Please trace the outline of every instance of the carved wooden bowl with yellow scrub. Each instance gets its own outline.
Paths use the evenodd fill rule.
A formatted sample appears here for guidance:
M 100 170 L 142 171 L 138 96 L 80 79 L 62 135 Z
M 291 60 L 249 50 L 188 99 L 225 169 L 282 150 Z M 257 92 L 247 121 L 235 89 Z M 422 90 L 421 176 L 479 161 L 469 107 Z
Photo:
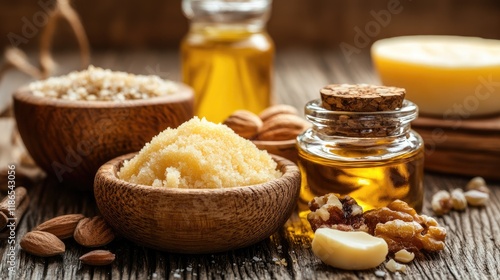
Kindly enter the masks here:
M 118 178 L 118 173 L 124 161 L 132 158 L 135 154 L 129 154 L 114 159 L 103 165 L 97 173 L 94 185 L 94 191 L 97 204 L 103 216 L 116 232 L 128 239 L 146 247 L 178 253 L 211 253 L 237 249 L 254 244 L 267 238 L 283 226 L 293 210 L 300 190 L 300 173 L 297 166 L 289 160 L 271 154 L 283 176 L 261 184 L 228 188 L 206 189 L 156 187 L 130 183 Z

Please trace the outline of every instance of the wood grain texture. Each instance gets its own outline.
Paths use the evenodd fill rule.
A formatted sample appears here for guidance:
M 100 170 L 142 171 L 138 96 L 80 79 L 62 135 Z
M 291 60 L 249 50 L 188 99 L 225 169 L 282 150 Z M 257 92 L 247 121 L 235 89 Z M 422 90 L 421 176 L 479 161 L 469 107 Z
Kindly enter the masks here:
M 16 268 L 20 276 L 12 279 L 175 279 L 173 275 L 179 275 L 180 279 L 350 279 L 375 279 L 374 270 L 356 272 L 339 270 L 327 266 L 314 256 L 310 248 L 310 238 L 305 225 L 295 212 L 286 225 L 268 238 L 252 246 L 226 252 L 198 255 L 169 253 L 143 247 L 121 237 L 103 248 L 116 254 L 116 260 L 112 265 L 105 267 L 94 267 L 81 264 L 77 258 L 89 251 L 72 240 L 66 241 L 66 252 L 62 257 L 44 258 L 33 257 L 16 247 L 17 259 Z M 500 184 L 488 181 L 492 194 L 490 203 L 484 208 L 469 208 L 463 212 L 453 212 L 437 220 L 448 230 L 445 250 L 438 254 L 425 255 L 409 264 L 407 275 L 390 274 L 383 267 L 379 268 L 387 272 L 385 279 L 497 279 L 500 274 L 500 219 Z M 97 209 L 90 193 L 79 193 L 67 188 L 60 189 L 56 182 L 49 180 L 31 190 L 30 195 L 33 200 L 24 220 L 20 225 L 17 232 L 19 238 L 44 220 L 66 213 L 84 213 L 88 218 L 97 214 Z M 425 180 L 426 191 L 426 201 L 430 201 L 433 192 L 442 189 L 450 190 L 457 187 L 464 187 L 468 179 L 427 173 Z M 0 278 L 7 279 L 7 258 L 5 249 L 1 249 L 2 257 L 0 261 Z M 432 215 L 430 204 L 425 203 L 423 213 Z M 5 248 L 6 241 L 0 241 L 1 248 Z
M 427 169 L 442 172 L 473 176 L 482 176 L 488 178 L 500 180 L 500 115 L 480 118 L 462 119 L 446 120 L 438 118 L 420 117 L 411 125 L 422 137 L 426 146 L 425 163 Z
M 290 220 L 270 237 L 252 246 L 221 253 L 196 255 L 168 253 L 144 247 L 120 237 L 103 248 L 116 254 L 115 263 L 105 267 L 94 267 L 80 264 L 78 258 L 89 251 L 71 240 L 66 241 L 66 253 L 60 257 L 42 258 L 30 256 L 15 246 L 17 276 L 10 279 L 322 279 L 377 279 L 373 270 L 355 272 L 338 270 L 327 266 L 314 256 L 310 248 L 310 237 L 307 226 L 294 211 Z M 480 208 L 471 207 L 462 212 L 453 212 L 436 220 L 448 230 L 445 250 L 437 254 L 427 254 L 409 264 L 406 274 L 392 274 L 382 266 L 377 268 L 387 273 L 384 279 L 479 279 L 499 279 L 500 272 L 500 181 L 486 180 L 492 192 L 488 206 Z M 319 89 L 326 84 L 338 82 L 378 83 L 366 54 L 356 55 L 349 64 L 340 54 L 335 52 L 311 50 L 291 50 L 278 53 L 276 64 L 275 83 L 277 102 L 292 105 L 302 112 L 305 102 L 319 98 Z M 64 214 L 81 213 L 88 217 L 98 215 L 99 211 L 91 193 L 61 187 L 52 177 L 28 190 L 31 200 L 30 207 L 18 227 L 16 234 L 17 243 L 26 232 L 42 222 L 56 216 Z M 179 79 L 177 54 L 173 52 L 148 51 L 129 53 L 97 53 L 93 54 L 94 64 L 109 68 L 137 73 L 147 73 L 148 65 L 154 69 L 156 65 L 172 79 Z M 449 190 L 465 186 L 470 177 L 426 172 L 424 181 L 425 193 L 424 214 L 434 216 L 429 203 L 434 192 L 443 189 Z M 62 61 L 60 71 L 64 72 L 78 66 L 77 54 L 63 53 L 55 56 L 56 61 Z M 6 241 L 0 241 L 0 279 L 8 279 L 7 246 Z M 26 76 L 10 74 L 3 80 L 8 82 L 4 86 L 8 89 L 27 81 Z M 0 143 L 8 143 L 3 139 L 8 135 L 2 133 L 13 127 L 0 123 Z M 6 164 L 9 148 L 1 148 L 0 161 Z
M 273 156 L 283 176 L 272 181 L 260 184 L 223 189 L 182 189 L 160 188 L 129 183 L 118 178 L 117 173 L 124 161 L 132 158 L 136 154 L 129 154 L 112 160 L 103 165 L 98 171 L 95 178 L 94 191 L 97 204 L 104 218 L 116 231 L 128 239 L 151 248 L 180 253 L 212 253 L 242 248 L 256 243 L 268 237 L 284 224 L 292 212 L 300 190 L 300 172 L 295 164 L 281 157 Z
M 193 117 L 193 96 L 191 88 L 180 86 L 179 92 L 172 95 L 142 100 L 126 101 L 121 103 L 115 102 L 83 101 L 79 102 L 44 98 L 33 96 L 27 89 L 23 88 L 14 94 L 14 111 L 20 134 L 27 149 L 37 164 L 47 173 L 56 177 L 59 181 L 68 185 L 90 190 L 96 170 L 104 163 L 117 156 L 140 150 L 154 136 L 168 127 L 176 127 Z
M 428 128 L 432 128 L 439 127 L 462 131 L 483 132 L 495 132 L 500 133 L 500 115 L 492 115 L 488 116 L 473 118 L 468 118 L 456 116 L 455 118 L 451 117 L 445 120 L 444 116 L 440 118 L 421 116 L 411 124 L 416 127 Z
M 491 151 L 482 151 L 462 149 L 453 149 L 441 147 L 435 150 L 428 149 L 425 158 L 425 169 L 450 174 L 455 174 L 465 176 L 480 176 L 491 179 L 500 180 L 500 153 Z

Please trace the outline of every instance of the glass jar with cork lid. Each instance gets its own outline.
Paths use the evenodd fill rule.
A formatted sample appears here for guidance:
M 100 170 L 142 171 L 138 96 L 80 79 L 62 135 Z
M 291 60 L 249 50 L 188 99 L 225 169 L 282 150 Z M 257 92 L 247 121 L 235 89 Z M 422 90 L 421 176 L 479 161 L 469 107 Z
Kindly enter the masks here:
M 424 151 L 423 140 L 410 126 L 410 122 L 418 116 L 418 108 L 413 102 L 404 99 L 405 90 L 401 88 L 378 86 L 361 84 L 357 85 L 335 84 L 321 88 L 321 99 L 313 100 L 307 103 L 305 107 L 306 118 L 314 125 L 297 137 L 299 158 L 298 163 L 302 173 L 302 186 L 298 205 L 300 216 L 305 218 L 308 212 L 308 202 L 315 197 L 330 193 L 352 196 L 365 210 L 382 207 L 397 199 L 403 200 L 420 212 L 423 204 L 423 171 Z

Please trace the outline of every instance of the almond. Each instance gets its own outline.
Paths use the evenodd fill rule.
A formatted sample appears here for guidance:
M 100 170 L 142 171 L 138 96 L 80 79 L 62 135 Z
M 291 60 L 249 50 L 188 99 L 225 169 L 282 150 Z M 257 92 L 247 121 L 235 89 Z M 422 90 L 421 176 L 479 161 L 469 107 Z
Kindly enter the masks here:
M 58 238 L 54 235 L 50 233 L 41 231 L 31 231 L 26 234 L 20 241 L 20 245 L 23 250 L 33 255 L 43 257 L 48 257 L 57 255 L 65 253 L 65 244 Z
M 115 254 L 114 254 L 107 250 L 94 250 L 83 255 L 79 258 L 82 263 L 89 265 L 98 266 L 102 266 L 111 264 L 115 259 Z
M 81 219 L 76 227 L 73 235 L 76 242 L 83 246 L 90 247 L 98 247 L 103 246 L 111 242 L 115 237 L 113 231 L 101 216 L 96 216 L 92 218 L 85 218 Z
M 252 139 L 259 131 L 263 124 L 262 120 L 255 114 L 249 111 L 245 110 L 237 110 L 226 119 L 223 123 L 233 130 L 236 133 L 240 136 L 247 139 Z
M 292 106 L 283 104 L 278 104 L 280 105 L 275 105 L 267 108 L 260 113 L 259 115 L 260 119 L 264 122 L 269 119 L 277 115 L 284 114 L 298 115 L 298 112 L 296 108 Z
M 67 214 L 69 215 L 64 215 L 53 218 L 44 222 L 36 227 L 34 230 L 48 232 L 53 234 L 59 238 L 64 239 L 72 237 L 76 227 L 79 221 L 85 217 L 81 214 Z
M 296 115 L 284 114 L 279 114 L 265 121 L 260 132 L 257 136 L 257 140 L 277 141 L 294 139 L 299 134 L 311 126 L 307 121 L 300 117 Z

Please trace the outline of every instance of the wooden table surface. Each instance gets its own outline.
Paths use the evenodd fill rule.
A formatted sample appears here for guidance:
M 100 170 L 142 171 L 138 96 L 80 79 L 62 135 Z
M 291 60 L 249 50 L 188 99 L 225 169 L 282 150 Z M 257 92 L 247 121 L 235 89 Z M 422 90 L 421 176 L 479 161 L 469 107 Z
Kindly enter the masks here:
M 375 279 L 375 269 L 355 272 L 338 270 L 325 265 L 313 255 L 310 246 L 311 239 L 295 213 L 285 226 L 269 238 L 250 247 L 224 253 L 201 255 L 184 255 L 167 253 L 141 247 L 123 239 L 116 240 L 105 247 L 116 254 L 116 260 L 112 265 L 104 267 L 94 267 L 82 265 L 77 258 L 89 250 L 71 241 L 66 241 L 66 252 L 62 256 L 47 258 L 34 257 L 19 249 L 19 241 L 22 236 L 38 224 L 55 216 L 71 213 L 81 213 L 90 216 L 98 213 L 92 194 L 62 188 L 49 178 L 29 187 L 30 207 L 17 229 L 16 240 L 16 263 L 17 279 L 175 279 L 179 278 L 198 279 Z M 452 212 L 436 220 L 448 230 L 445 251 L 435 254 L 427 254 L 408 265 L 406 274 L 390 273 L 382 265 L 378 269 L 386 272 L 385 279 L 500 279 L 500 182 L 487 181 L 492 192 L 489 204 L 481 208 L 469 208 L 462 212 Z M 378 83 L 367 55 L 353 55 L 349 64 L 339 53 L 311 50 L 284 50 L 277 53 L 275 81 L 275 90 L 278 102 L 294 105 L 301 110 L 306 102 L 319 97 L 318 89 L 329 83 Z M 175 51 L 140 51 L 136 52 L 108 52 L 94 53 L 92 61 L 94 65 L 113 69 L 145 74 L 157 74 L 165 78 L 179 80 L 179 61 Z M 470 178 L 426 172 L 424 214 L 433 215 L 429 202 L 434 192 L 441 189 L 451 189 L 464 186 Z M 0 118 L 0 169 L 13 160 L 13 149 L 10 139 L 13 123 L 11 117 Z M 7 94 L 30 80 L 22 74 L 11 72 L 0 82 L 0 94 Z M 59 65 L 58 74 L 76 69 L 80 63 L 74 53 L 62 53 L 55 56 Z M 7 241 L 0 241 L 0 279 L 8 279 Z

